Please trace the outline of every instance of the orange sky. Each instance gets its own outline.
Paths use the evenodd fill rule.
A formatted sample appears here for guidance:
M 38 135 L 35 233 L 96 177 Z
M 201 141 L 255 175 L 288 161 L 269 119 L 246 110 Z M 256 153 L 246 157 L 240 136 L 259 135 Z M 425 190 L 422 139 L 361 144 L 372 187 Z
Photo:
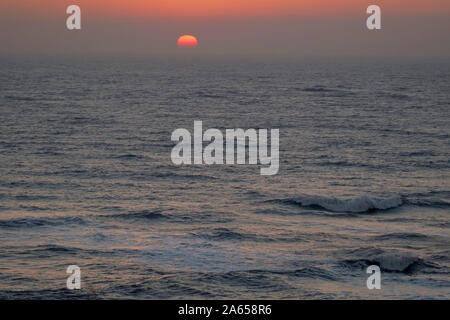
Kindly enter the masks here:
M 191 34 L 198 37 L 200 44 L 196 50 L 213 54 L 260 55 L 321 56 L 450 56 L 450 44 L 447 39 L 450 26 L 450 0 L 0 0 L 0 54 L 73 54 L 85 55 L 122 54 L 127 55 L 170 54 L 177 48 L 176 41 L 182 34 Z M 66 26 L 66 7 L 77 3 L 82 9 L 82 32 L 68 32 Z M 368 31 L 365 24 L 367 7 L 372 4 L 378 4 L 382 10 L 382 30 L 375 32 Z
M 333 15 L 360 14 L 370 4 L 379 4 L 386 13 L 395 14 L 412 14 L 417 15 L 450 13 L 450 0 L 444 0 L 306 0 L 125 0 L 17 0 L 0 0 L 0 8 L 3 13 L 9 11 L 17 15 L 29 15 L 39 11 L 52 15 L 58 13 L 70 4 L 78 4 L 86 11 L 93 16 L 115 17 L 144 17 L 165 18 L 169 17 L 184 18 L 203 18 L 241 16 L 248 17 L 266 15 L 264 16 L 295 15 Z
M 318 15 L 323 14 L 347 14 L 359 12 L 370 4 L 376 3 L 393 12 L 400 12 L 404 10 L 410 12 L 422 13 L 427 12 L 439 12 L 445 7 L 450 9 L 450 1 L 446 0 L 341 0 L 188 0 L 166 0 L 162 1 L 156 0 L 130 0 L 126 1 L 118 0 L 98 0 L 90 4 L 98 10 L 101 10 L 105 3 L 109 3 L 110 12 L 128 12 L 133 14 L 137 14 L 161 16 L 172 16 L 189 17 L 200 16 L 204 17 L 213 16 L 252 16 L 256 15 L 305 14 L 309 15 L 314 14 Z

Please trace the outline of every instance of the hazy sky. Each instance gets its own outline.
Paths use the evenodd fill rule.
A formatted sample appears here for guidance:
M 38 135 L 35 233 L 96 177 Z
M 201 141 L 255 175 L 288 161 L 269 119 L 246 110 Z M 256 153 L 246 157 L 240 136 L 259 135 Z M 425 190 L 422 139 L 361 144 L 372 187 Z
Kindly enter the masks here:
M 0 0 L 0 54 L 101 55 L 138 55 L 183 54 L 176 44 L 177 38 L 184 34 L 192 34 L 198 37 L 200 44 L 194 54 L 261 56 L 268 55 L 299 56 L 450 56 L 450 0 L 235 0 L 26 0 Z M 369 4 L 378 4 L 382 10 L 382 31 L 368 31 L 365 25 L 367 16 L 366 9 Z M 82 8 L 82 31 L 67 31 L 65 22 L 67 17 L 66 8 L 73 3 Z

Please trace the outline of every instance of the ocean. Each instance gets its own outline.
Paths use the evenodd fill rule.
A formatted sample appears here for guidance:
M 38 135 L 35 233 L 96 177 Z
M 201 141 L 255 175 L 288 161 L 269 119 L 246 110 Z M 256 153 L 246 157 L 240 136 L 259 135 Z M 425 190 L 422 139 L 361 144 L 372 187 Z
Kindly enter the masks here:
M 111 58 L 0 58 L 0 298 L 7 299 L 450 299 L 450 60 L 350 59 L 323 60 L 319 59 L 204 59 L 189 57 L 141 59 Z M 206 128 L 272 128 L 280 131 L 280 170 L 276 176 L 260 176 L 259 165 L 173 165 L 170 156 L 172 148 L 171 133 L 178 128 L 192 129 L 197 119 Z M 67 290 L 67 266 L 76 264 L 81 270 L 81 290 Z M 369 290 L 366 284 L 370 264 L 381 268 L 381 290 Z

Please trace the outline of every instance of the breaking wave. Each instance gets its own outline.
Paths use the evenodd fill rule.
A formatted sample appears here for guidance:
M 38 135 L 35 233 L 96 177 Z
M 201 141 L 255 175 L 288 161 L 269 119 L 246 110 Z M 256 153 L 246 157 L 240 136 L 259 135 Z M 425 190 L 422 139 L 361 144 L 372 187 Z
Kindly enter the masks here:
M 378 265 L 382 271 L 390 272 L 413 273 L 424 268 L 438 268 L 438 266 L 424 261 L 424 260 L 414 254 L 409 252 L 393 251 L 387 251 L 375 248 L 359 248 L 354 253 L 355 257 L 344 261 L 344 264 L 354 267 L 365 267 L 369 265 Z
M 324 209 L 328 211 L 334 212 L 357 213 L 361 213 L 379 210 L 387 210 L 401 206 L 403 202 L 400 196 L 394 196 L 387 198 L 378 198 L 364 195 L 350 199 L 339 199 L 331 197 L 311 196 L 300 196 L 292 199 L 282 200 L 280 201 L 305 207 L 310 207 Z

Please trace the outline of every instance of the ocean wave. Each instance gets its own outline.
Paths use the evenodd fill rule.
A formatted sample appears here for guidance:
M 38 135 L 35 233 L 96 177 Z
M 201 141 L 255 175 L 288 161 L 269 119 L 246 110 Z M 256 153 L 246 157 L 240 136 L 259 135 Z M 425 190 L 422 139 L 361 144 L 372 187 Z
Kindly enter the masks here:
M 355 94 L 356 93 L 348 90 L 339 89 L 335 88 L 330 88 L 323 86 L 317 85 L 317 86 L 302 88 L 301 91 L 311 93 L 322 94 L 331 97 L 341 97 L 350 96 Z
M 404 202 L 410 205 L 421 206 L 425 207 L 446 208 L 450 207 L 450 201 L 449 201 L 445 199 L 432 198 L 428 198 L 416 199 L 409 198 Z
M 26 228 L 39 227 L 54 226 L 72 224 L 86 224 L 85 220 L 79 217 L 68 217 L 46 218 L 33 218 L 29 217 L 27 218 L 20 218 L 16 219 L 0 220 L 0 228 Z
M 172 172 L 155 172 L 151 174 L 152 177 L 159 178 L 173 178 L 191 180 L 195 179 L 196 180 L 217 180 L 217 178 L 212 176 L 205 175 L 199 174 L 184 174 Z
M 46 244 L 44 245 L 39 245 L 32 249 L 31 252 L 40 252 L 59 253 L 76 253 L 80 251 L 81 251 L 81 249 L 70 247 L 56 245 L 50 244 Z
M 0 290 L 0 300 L 38 300 L 42 299 L 55 300 L 67 299 L 68 300 L 79 300 L 98 299 L 98 296 L 88 293 L 84 290 L 78 290 L 56 289 L 46 289 L 42 290 Z
M 429 226 L 443 228 L 450 228 L 450 221 L 441 221 L 443 222 L 428 223 L 427 225 Z
M 393 93 L 387 96 L 391 97 L 390 98 L 398 100 L 409 100 L 412 98 L 409 95 L 396 93 Z
M 199 91 L 195 93 L 198 97 L 205 98 L 218 99 L 222 99 L 226 98 L 226 96 L 212 93 L 210 93 L 202 91 Z
M 414 240 L 423 241 L 432 239 L 430 238 L 432 237 L 423 234 L 417 233 L 391 233 L 387 234 L 379 235 L 371 237 L 372 240 L 378 240 L 376 241 L 382 240 L 391 241 L 394 239 L 405 240 L 409 241 Z
M 332 197 L 310 196 L 305 195 L 290 199 L 279 200 L 279 201 L 297 205 L 304 207 L 318 208 L 333 212 L 356 213 L 362 213 L 380 210 L 386 210 L 395 208 L 401 206 L 403 203 L 401 197 L 396 195 L 388 198 L 378 198 L 365 195 L 350 199 L 339 199 Z
M 302 91 L 307 92 L 333 92 L 337 90 L 329 88 L 328 88 L 321 86 L 315 86 L 311 87 L 303 88 Z
M 347 267 L 362 269 L 364 269 L 371 265 L 378 265 L 382 271 L 389 272 L 395 272 L 408 274 L 427 273 L 436 273 L 447 272 L 445 265 L 438 263 L 436 257 L 431 256 L 425 257 L 408 250 L 394 249 L 386 249 L 378 247 L 360 247 L 360 248 L 348 250 L 344 250 L 343 255 L 347 257 L 341 261 L 341 264 Z
M 327 270 L 317 267 L 305 267 L 305 268 L 293 270 L 291 271 L 282 271 L 278 273 L 281 274 L 298 277 L 302 278 L 321 279 L 329 281 L 336 281 L 340 278 L 335 274 Z
M 115 156 L 116 159 L 123 159 L 127 160 L 138 159 L 142 159 L 143 157 L 142 155 L 130 154 L 125 154 L 121 155 Z
M 205 274 L 202 276 L 204 281 L 212 282 L 217 281 L 229 283 L 234 283 L 237 285 L 253 287 L 270 287 L 273 289 L 277 287 L 281 289 L 283 287 L 283 283 L 277 280 L 274 276 L 286 276 L 305 279 L 322 279 L 328 281 L 335 281 L 339 278 L 334 273 L 318 267 L 307 267 L 303 268 L 290 270 L 268 270 L 254 269 L 242 271 L 231 271 L 223 273 Z
M 158 211 L 142 210 L 140 211 L 132 211 L 128 213 L 124 213 L 107 215 L 102 215 L 102 217 L 115 218 L 129 220 L 134 220 L 138 219 L 151 220 L 156 219 L 167 218 L 167 214 L 166 216 Z
M 359 255 L 360 257 L 352 259 L 348 259 L 343 262 L 346 264 L 355 267 L 365 267 L 371 265 L 375 265 L 379 266 L 382 271 L 389 272 L 414 273 L 418 271 L 422 267 L 429 267 L 433 265 L 425 263 L 423 259 L 411 253 L 407 252 L 386 252 L 380 249 L 380 252 L 374 255 L 373 252 L 368 251 L 366 255 Z
M 16 101 L 33 101 L 36 100 L 32 97 L 24 96 L 8 95 L 4 95 L 4 99 Z
M 296 242 L 308 242 L 312 236 L 309 234 L 284 234 L 268 235 L 260 234 L 244 233 L 235 231 L 225 228 L 216 228 L 209 232 L 204 233 L 200 231 L 199 232 L 191 233 L 194 236 L 214 241 L 246 241 L 267 243 L 268 242 L 287 242 L 291 243 Z M 313 235 L 319 238 L 324 239 L 330 235 L 318 233 Z
M 210 233 L 205 234 L 199 233 L 197 233 L 193 234 L 193 235 L 210 240 L 255 240 L 254 236 L 248 234 L 244 234 L 230 230 L 226 228 L 216 228 Z

